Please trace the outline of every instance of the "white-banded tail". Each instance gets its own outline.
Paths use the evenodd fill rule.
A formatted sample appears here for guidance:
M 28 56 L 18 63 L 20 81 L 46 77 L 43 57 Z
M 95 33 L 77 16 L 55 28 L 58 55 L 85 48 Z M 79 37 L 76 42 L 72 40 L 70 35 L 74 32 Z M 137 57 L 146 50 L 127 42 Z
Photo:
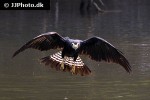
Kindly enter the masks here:
M 41 62 L 45 64 L 46 65 L 50 65 L 51 67 L 56 69 L 57 70 L 61 70 L 60 66 L 61 68 L 61 64 L 62 62 L 64 63 L 64 67 L 63 71 L 67 71 L 71 72 L 72 66 L 75 66 L 75 70 L 74 74 L 79 74 L 83 76 L 85 75 L 89 75 L 91 72 L 89 68 L 85 65 L 79 56 L 78 57 L 75 62 L 72 57 L 64 57 L 64 60 L 61 55 L 63 53 L 60 51 L 50 56 L 45 57 L 41 59 Z

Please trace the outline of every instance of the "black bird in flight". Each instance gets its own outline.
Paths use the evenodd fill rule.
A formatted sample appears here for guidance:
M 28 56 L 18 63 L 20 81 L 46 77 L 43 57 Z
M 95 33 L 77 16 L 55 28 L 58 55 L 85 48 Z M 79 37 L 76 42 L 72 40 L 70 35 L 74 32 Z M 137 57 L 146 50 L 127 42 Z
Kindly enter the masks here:
M 54 54 L 40 59 L 42 63 L 46 64 L 44 65 L 50 65 L 53 69 L 53 67 L 57 69 L 56 70 L 68 71 L 72 73 L 73 74 L 79 74 L 83 76 L 85 75 L 89 75 L 91 72 L 91 71 L 83 62 L 79 56 L 80 55 L 86 55 L 93 60 L 98 61 L 102 61 L 116 63 L 121 65 L 126 71 L 130 73 L 131 71 L 131 67 L 127 59 L 123 56 L 122 52 L 117 49 L 111 44 L 105 40 L 99 37 L 92 37 L 88 39 L 85 40 L 71 39 L 68 37 L 64 37 L 60 36 L 57 32 L 49 32 L 40 35 L 34 38 L 21 47 L 21 48 L 14 53 L 13 56 L 14 57 L 21 52 L 29 48 L 37 49 L 42 51 L 46 51 L 52 49 L 58 49 L 62 50 Z

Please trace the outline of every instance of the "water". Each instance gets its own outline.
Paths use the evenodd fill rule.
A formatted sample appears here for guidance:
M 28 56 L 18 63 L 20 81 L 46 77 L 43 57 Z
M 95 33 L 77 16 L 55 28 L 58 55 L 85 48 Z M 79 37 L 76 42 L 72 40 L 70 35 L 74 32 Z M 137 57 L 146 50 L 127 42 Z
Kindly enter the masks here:
M 107 4 L 107 9 L 106 13 L 102 14 L 98 14 L 94 13 L 90 14 L 80 14 L 77 4 L 78 2 L 74 4 L 76 6 L 70 5 L 68 2 L 65 7 L 63 5 L 66 3 L 54 3 L 52 11 L 0 11 L 0 70 L 0 100 L 149 100 L 150 98 L 149 93 L 150 95 L 150 55 L 150 38 L 150 31 L 149 27 L 150 25 L 149 16 L 150 18 L 149 9 L 150 9 L 148 0 L 125 0 L 115 0 L 111 1 L 107 0 L 103 3 Z M 108 64 L 104 62 L 99 63 L 91 60 L 86 57 L 82 57 L 83 61 L 87 64 L 92 71 L 92 75 L 81 77 L 83 76 L 76 76 L 69 73 L 61 72 L 50 69 L 39 63 L 38 59 L 53 53 L 54 51 L 41 52 L 37 50 L 30 49 L 25 51 L 21 53 L 13 59 L 11 57 L 14 52 L 25 43 L 29 40 L 36 36 L 40 34 L 49 31 L 56 31 L 63 36 L 68 36 L 74 38 L 85 39 L 95 35 L 103 38 L 112 43 L 113 45 L 121 50 L 129 61 L 132 67 L 132 73 L 130 74 L 126 73 L 124 69 L 120 66 L 116 64 Z M 70 7 L 72 9 L 67 9 Z

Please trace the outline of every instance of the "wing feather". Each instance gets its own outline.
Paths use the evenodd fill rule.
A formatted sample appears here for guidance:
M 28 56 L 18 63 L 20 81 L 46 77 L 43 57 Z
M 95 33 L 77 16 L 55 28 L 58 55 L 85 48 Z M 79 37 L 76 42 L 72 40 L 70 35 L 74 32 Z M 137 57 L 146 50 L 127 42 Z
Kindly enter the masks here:
M 79 50 L 79 54 L 82 54 L 87 55 L 93 60 L 98 61 L 102 61 L 111 62 L 119 64 L 124 67 L 124 69 L 128 72 L 132 71 L 131 70 L 131 67 L 127 59 L 123 56 L 122 52 L 117 49 L 111 44 L 105 40 L 99 37 L 92 37 L 92 38 L 85 40 L 82 42 L 81 43 L 81 44 L 78 50 Z
M 21 48 L 14 53 L 13 56 L 14 57 L 18 54 L 26 49 L 30 48 L 37 49 L 41 51 L 44 51 L 52 49 L 63 48 L 64 46 L 64 42 L 65 42 L 64 38 L 60 36 L 57 32 L 47 32 L 49 33 L 45 33 L 38 36 L 34 38 L 21 47 Z

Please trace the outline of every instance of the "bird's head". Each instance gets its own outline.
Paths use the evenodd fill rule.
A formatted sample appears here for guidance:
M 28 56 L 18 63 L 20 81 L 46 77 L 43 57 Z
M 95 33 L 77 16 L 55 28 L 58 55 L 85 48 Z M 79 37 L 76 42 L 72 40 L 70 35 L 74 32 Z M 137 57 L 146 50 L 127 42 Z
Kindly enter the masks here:
M 72 48 L 76 50 L 77 49 L 79 48 L 80 44 L 81 43 L 76 42 L 72 42 Z

